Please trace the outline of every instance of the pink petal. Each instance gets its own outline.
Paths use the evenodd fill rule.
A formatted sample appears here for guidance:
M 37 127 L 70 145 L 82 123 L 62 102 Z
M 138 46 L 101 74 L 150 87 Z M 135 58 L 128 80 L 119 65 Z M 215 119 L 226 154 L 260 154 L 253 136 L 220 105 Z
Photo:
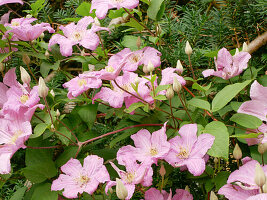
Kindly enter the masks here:
M 173 197 L 172 200 L 193 200 L 193 198 L 192 193 L 191 195 L 188 191 L 181 189 L 176 189 L 176 193 Z
M 265 193 L 261 194 L 260 194 L 253 196 L 250 197 L 246 200 L 266 200 L 267 198 L 267 194 Z
M 263 106 L 262 101 L 256 100 L 250 100 L 252 101 L 247 101 L 242 104 L 239 108 L 237 112 L 240 113 L 244 113 L 250 115 L 252 115 L 259 118 L 260 119 L 264 121 L 267 121 L 265 109 L 264 111 L 264 104 Z
M 204 157 L 207 152 L 212 146 L 215 139 L 215 137 L 209 134 L 200 134 L 202 135 L 198 136 L 196 143 L 194 145 L 193 149 L 191 151 L 190 158 L 191 156 L 195 158 L 197 157 L 200 158 Z
M 186 160 L 186 165 L 188 169 L 189 172 L 195 176 L 198 176 L 202 174 L 205 170 L 205 163 L 204 159 L 196 158 L 190 158 Z
M 141 149 L 145 152 L 150 151 L 151 147 L 151 135 L 149 131 L 145 129 L 143 129 L 139 131 L 135 134 L 131 136 L 132 140 L 133 140 L 136 147 Z
M 224 195 L 228 200 L 243 200 L 247 199 L 251 196 L 258 194 L 258 190 L 244 190 L 238 186 L 229 184 L 225 184 L 218 192 L 218 194 Z
M 183 140 L 183 146 L 191 148 L 193 145 L 197 140 L 197 124 L 187 124 L 185 125 L 184 125 L 180 128 L 179 133 L 181 136 Z
M 163 196 L 160 191 L 155 188 L 151 188 L 145 192 L 145 200 L 164 200 Z
M 68 162 L 61 167 L 61 171 L 68 175 L 73 176 L 79 176 L 81 171 L 82 171 L 82 166 L 79 160 L 71 158 Z
M 267 104 L 266 100 L 267 98 L 267 87 L 264 87 L 261 85 L 256 81 L 255 80 L 251 86 L 250 91 L 250 96 L 252 100 L 258 100 L 262 102 L 262 104 Z

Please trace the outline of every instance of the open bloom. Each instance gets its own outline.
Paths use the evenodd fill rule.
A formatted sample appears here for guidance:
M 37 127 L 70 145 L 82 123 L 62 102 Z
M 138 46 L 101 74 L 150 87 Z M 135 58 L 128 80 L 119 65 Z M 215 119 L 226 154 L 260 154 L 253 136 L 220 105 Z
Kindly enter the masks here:
M 82 194 L 84 192 L 91 194 L 98 188 L 99 183 L 103 183 L 110 180 L 108 172 L 106 168 L 103 164 L 104 159 L 94 155 L 88 155 L 84 160 L 83 167 L 79 160 L 71 158 L 68 162 L 61 167 L 61 171 L 66 174 L 60 174 L 58 179 L 54 180 L 51 187 L 51 191 L 64 190 L 62 194 L 66 197 L 71 198 L 78 198 L 78 193 Z
M 249 101 L 244 102 L 239 108 L 237 112 L 239 113 L 243 113 L 255 116 L 256 117 L 257 117 L 263 121 L 267 121 L 266 114 L 267 116 L 267 87 L 264 87 L 261 85 L 256 81 L 254 81 L 250 89 L 250 96 L 251 100 Z
M 211 76 L 215 76 L 220 77 L 226 80 L 238 75 L 242 73 L 243 70 L 247 68 L 247 64 L 251 56 L 249 53 L 245 52 L 240 52 L 233 56 L 230 53 L 226 48 L 223 48 L 218 52 L 217 61 L 215 57 L 215 61 L 216 71 L 212 69 L 208 69 L 202 72 L 203 76 L 206 77 Z
M 1 6 L 5 4 L 12 3 L 18 3 L 23 4 L 23 1 L 21 0 L 0 0 L 0 6 Z
M 139 0 L 100 0 L 102 1 L 96 0 L 92 0 L 91 11 L 91 13 L 94 9 L 96 10 L 95 13 L 98 18 L 101 19 L 105 18 L 106 15 L 109 9 L 115 8 L 119 9 L 123 7 L 124 8 L 132 9 L 138 6 L 139 2 Z
M 180 128 L 179 132 L 180 136 L 176 136 L 169 141 L 171 145 L 170 151 L 166 157 L 165 155 L 165 160 L 169 163 L 174 167 L 179 167 L 186 166 L 190 172 L 195 176 L 199 176 L 204 172 L 205 168 L 205 160 L 204 158 L 208 150 L 212 147 L 215 137 L 209 134 L 202 134 L 197 137 L 197 124 L 186 124 Z
M 225 195 L 225 197 L 229 199 L 230 200 L 240 200 L 249 199 L 250 196 L 251 198 L 252 199 L 257 199 L 255 195 L 260 194 L 260 188 L 255 182 L 255 174 L 256 164 L 259 164 L 258 161 L 252 160 L 250 161 L 246 161 L 244 165 L 239 168 L 239 169 L 232 172 L 227 181 L 227 184 L 222 187 L 218 192 L 218 194 Z M 267 166 L 263 166 L 262 168 L 266 177 L 267 174 Z M 252 198 L 253 196 L 256 198 Z
M 135 147 L 128 145 L 121 148 L 119 150 L 117 153 L 117 159 L 119 164 L 125 164 L 125 160 L 130 157 L 137 160 L 141 162 L 148 163 L 146 164 L 150 165 L 154 163 L 157 164 L 158 159 L 162 159 L 166 156 L 170 149 L 170 144 L 167 140 L 166 129 L 166 122 L 163 127 L 159 130 L 154 132 L 151 134 L 148 130 L 144 129 L 143 129 L 139 131 L 135 134 L 131 136 L 132 140 L 134 141 Z
M 72 54 L 72 46 L 79 44 L 80 45 L 87 49 L 94 50 L 96 49 L 99 44 L 100 40 L 96 32 L 102 30 L 106 30 L 108 31 L 109 29 L 102 27 L 100 27 L 94 24 L 92 25 L 91 29 L 87 29 L 87 28 L 90 24 L 94 22 L 93 18 L 89 16 L 90 17 L 85 17 L 78 21 L 77 25 L 73 22 L 65 26 L 61 26 L 58 28 L 63 31 L 64 35 L 56 34 L 52 36 L 50 40 L 48 45 L 49 49 L 55 44 L 59 44 L 60 46 L 60 51 L 63 56 L 71 56 Z
M 188 191 L 181 189 L 176 189 L 176 193 L 172 198 L 172 193 L 170 190 L 170 194 L 163 190 L 161 192 L 155 188 L 151 188 L 145 192 L 145 200 L 178 200 L 193 200 L 193 196 Z

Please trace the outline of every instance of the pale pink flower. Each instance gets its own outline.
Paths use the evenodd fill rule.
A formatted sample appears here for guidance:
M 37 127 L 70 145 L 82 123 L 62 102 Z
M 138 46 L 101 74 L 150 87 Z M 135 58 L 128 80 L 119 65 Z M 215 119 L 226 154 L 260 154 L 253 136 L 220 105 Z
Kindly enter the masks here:
M 179 132 L 180 136 L 176 136 L 169 141 L 171 145 L 170 150 L 168 154 L 164 159 L 174 167 L 179 167 L 186 166 L 190 172 L 195 176 L 199 176 L 204 172 L 205 168 L 205 162 L 204 157 L 209 149 L 212 147 L 215 137 L 209 134 L 202 134 L 197 137 L 197 124 L 186 124 L 180 128 Z
M 257 117 L 263 121 L 267 121 L 266 114 L 267 116 L 267 87 L 264 87 L 261 85 L 256 81 L 254 81 L 250 89 L 250 96 L 251 100 L 249 101 L 244 102 L 239 108 L 237 112 L 239 113 L 243 113 Z
M 162 190 L 161 192 L 155 188 L 150 188 L 150 189 L 146 191 L 145 196 L 145 200 L 178 200 L 193 200 L 193 196 L 188 191 L 181 189 L 176 189 L 176 193 L 172 198 L 172 194 L 171 190 L 169 195 L 165 190 Z
M 63 32 L 64 36 L 59 34 L 57 34 L 53 35 L 49 42 L 49 46 L 48 44 L 49 49 L 55 44 L 59 44 L 60 48 L 60 51 L 63 56 L 71 56 L 72 54 L 72 46 L 79 44 L 80 45 L 87 49 L 94 50 L 96 49 L 99 44 L 100 40 L 98 35 L 96 33 L 97 31 L 104 30 L 109 31 L 109 29 L 107 28 L 96 26 L 94 23 L 91 28 L 92 29 L 87 29 L 90 24 L 94 22 L 94 20 L 92 17 L 88 16 L 89 17 L 85 17 L 78 21 L 77 25 L 73 22 L 65 26 L 61 26 L 59 27 Z
M 91 11 L 91 13 L 94 9 L 96 10 L 95 13 L 98 18 L 101 19 L 105 18 L 109 9 L 115 8 L 119 9 L 121 8 L 125 8 L 132 9 L 138 6 L 139 4 L 139 0 L 103 0 L 92 0 Z
M 84 160 L 83 167 L 79 160 L 71 158 L 68 162 L 61 167 L 61 171 L 66 174 L 60 174 L 58 179 L 54 180 L 51 187 L 52 191 L 64 190 L 62 194 L 67 198 L 77 198 L 79 193 L 81 194 L 85 192 L 91 195 L 94 193 L 100 183 L 104 183 L 110 179 L 108 172 L 106 168 L 103 164 L 104 160 L 96 155 L 88 155 Z
M 254 196 L 249 197 L 247 200 L 267 200 L 267 193 L 261 193 L 263 194 L 259 194 Z
M 237 54 L 233 56 L 228 52 L 226 48 L 222 48 L 218 53 L 217 60 L 215 57 L 215 61 L 216 71 L 212 69 L 208 69 L 202 72 L 203 76 L 206 77 L 211 76 L 215 76 L 220 77 L 226 80 L 238 75 L 242 73 L 244 71 L 243 70 L 247 68 L 247 64 L 251 56 L 249 53 L 245 52 L 240 52 Z
M 23 1 L 21 0 L 0 0 L 0 6 L 5 5 L 3 4 L 16 3 L 23 4 Z
M 26 18 L 22 17 L 20 18 L 16 18 L 12 19 L 10 23 L 5 23 L 4 25 L 9 27 L 12 28 L 20 27 L 22 26 L 29 25 L 33 22 L 37 20 L 36 18 Z
M 0 20 L 0 24 L 4 24 L 3 25 L 7 23 L 8 23 L 9 19 L 9 18 L 11 11 L 9 11 L 3 15 L 2 16 Z
M 3 104 L 7 101 L 6 91 L 7 93 L 8 87 L 6 85 L 0 82 L 0 109 L 3 108 Z
M 253 132 L 259 133 L 259 132 L 263 133 L 257 136 L 259 137 L 255 138 L 246 138 L 246 139 L 248 146 L 255 145 L 261 143 L 266 143 L 267 141 L 266 142 L 267 137 L 265 135 L 267 132 L 267 125 L 263 123 L 260 127 L 257 128 L 259 129 L 253 130 Z M 246 133 L 248 134 L 252 132 L 252 131 L 248 131 Z
M 167 122 L 165 122 L 164 126 L 159 130 L 154 132 L 151 134 L 148 130 L 144 129 L 143 129 L 139 131 L 135 134 L 130 137 L 134 141 L 135 147 L 128 145 L 121 148 L 119 150 L 117 153 L 117 159 L 119 164 L 125 164 L 125 160 L 130 157 L 139 161 L 147 164 L 150 165 L 154 163 L 157 164 L 158 159 L 164 159 L 165 157 L 168 153 L 170 149 L 170 144 L 167 140 L 166 130 L 166 126 Z
M 68 95 L 67 95 L 69 99 L 73 99 L 73 98 L 78 96 L 84 92 L 91 88 L 97 88 L 101 87 L 102 83 L 101 79 L 96 78 L 93 72 L 89 72 L 85 78 L 76 77 L 65 83 L 63 85 L 64 88 L 68 88 Z M 89 75 L 90 73 L 91 77 Z
M 242 200 L 247 199 L 252 196 L 254 196 L 260 193 L 260 187 L 256 184 L 254 179 L 255 177 L 255 171 L 257 162 L 259 165 L 258 161 L 252 160 L 250 161 L 245 162 L 245 164 L 238 169 L 231 173 L 227 181 L 227 184 L 222 187 L 218 192 L 218 194 L 225 195 L 225 197 L 229 199 L 230 200 Z M 266 165 L 262 167 L 265 174 L 267 177 L 267 167 Z

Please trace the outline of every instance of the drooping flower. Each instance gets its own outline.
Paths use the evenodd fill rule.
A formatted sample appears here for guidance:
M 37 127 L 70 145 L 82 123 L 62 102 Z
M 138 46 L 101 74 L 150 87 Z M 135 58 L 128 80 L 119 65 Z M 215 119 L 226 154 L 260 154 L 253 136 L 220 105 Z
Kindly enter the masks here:
M 51 187 L 52 191 L 64 190 L 62 194 L 68 198 L 78 198 L 78 193 L 83 194 L 81 193 L 85 192 L 89 194 L 93 194 L 97 188 L 99 184 L 110 180 L 108 172 L 106 168 L 103 164 L 104 159 L 94 155 L 88 155 L 84 160 L 83 167 L 79 160 L 71 158 L 68 162 L 61 167 L 61 171 L 66 174 L 60 174 L 58 179 L 54 180 Z
M 238 75 L 242 73 L 243 70 L 247 68 L 247 64 L 251 56 L 249 53 L 245 52 L 240 52 L 233 56 L 228 52 L 226 48 L 222 48 L 218 53 L 217 60 L 215 57 L 215 61 L 216 71 L 212 69 L 208 69 L 202 72 L 203 76 L 206 77 L 211 76 L 215 76 L 220 77 L 226 80 Z
M 141 162 L 146 163 L 150 165 L 154 163 L 157 164 L 158 159 L 164 159 L 170 149 L 170 144 L 167 140 L 166 130 L 166 126 L 167 122 L 165 122 L 164 126 L 159 130 L 154 132 L 151 134 L 148 130 L 144 129 L 143 129 L 139 131 L 135 134 L 130 137 L 134 141 L 135 147 L 128 145 L 121 148 L 119 150 L 117 153 L 117 159 L 119 164 L 125 164 L 125 160 L 129 157 L 132 157 L 132 159 L 135 159 Z
M 139 4 L 139 0 L 100 0 L 102 1 L 96 0 L 92 0 L 91 11 L 91 13 L 94 9 L 96 10 L 95 13 L 97 17 L 97 18 L 102 19 L 106 16 L 109 9 L 115 8 L 119 9 L 121 8 L 125 8 L 132 9 L 138 6 Z
M 102 27 L 100 27 L 94 24 L 92 25 L 91 29 L 87 29 L 87 28 L 90 24 L 94 22 L 94 20 L 92 17 L 88 16 L 89 17 L 85 17 L 78 21 L 77 25 L 73 22 L 65 26 L 60 26 L 59 29 L 63 30 L 64 36 L 59 34 L 57 34 L 53 35 L 49 42 L 49 46 L 48 44 L 49 49 L 55 44 L 59 44 L 60 48 L 60 51 L 62 55 L 67 57 L 72 55 L 72 46 L 79 44 L 80 45 L 87 49 L 94 50 L 96 49 L 99 44 L 100 40 L 98 35 L 96 33 L 97 31 L 104 30 L 108 31 L 109 29 Z
M 257 117 L 263 121 L 267 121 L 266 114 L 267 116 L 267 87 L 264 87 L 261 85 L 256 81 L 254 81 L 250 89 L 250 96 L 251 100 L 249 101 L 244 102 L 239 108 L 237 112 L 239 113 L 243 113 L 255 116 L 256 117 Z
M 215 137 L 209 134 L 202 134 L 197 137 L 197 124 L 186 124 L 180 128 L 179 132 L 180 136 L 173 137 L 170 141 L 171 147 L 169 153 L 165 156 L 165 160 L 169 163 L 174 167 L 179 167 L 186 166 L 190 172 L 195 176 L 199 176 L 204 172 L 205 168 L 205 160 L 204 158 L 208 150 L 212 147 Z
M 0 0 L 0 6 L 1 6 L 5 4 L 12 3 L 16 3 L 23 4 L 23 1 L 21 0 Z
M 225 197 L 229 199 L 230 200 L 242 200 L 247 199 L 252 196 L 254 196 L 260 193 L 260 187 L 255 183 L 255 179 L 256 165 L 259 164 L 258 161 L 253 160 L 245 162 L 238 170 L 236 170 L 231 173 L 227 181 L 227 184 L 222 187 L 218 192 L 218 194 L 225 195 Z M 267 174 L 267 166 L 263 166 L 262 168 L 265 174 L 266 177 Z
M 150 188 L 150 189 L 146 191 L 145 196 L 145 200 L 156 200 L 154 199 L 161 200 L 193 200 L 193 196 L 188 191 L 181 189 L 176 189 L 176 193 L 172 198 L 172 194 L 171 190 L 169 195 L 165 190 L 162 190 L 161 192 L 155 188 Z

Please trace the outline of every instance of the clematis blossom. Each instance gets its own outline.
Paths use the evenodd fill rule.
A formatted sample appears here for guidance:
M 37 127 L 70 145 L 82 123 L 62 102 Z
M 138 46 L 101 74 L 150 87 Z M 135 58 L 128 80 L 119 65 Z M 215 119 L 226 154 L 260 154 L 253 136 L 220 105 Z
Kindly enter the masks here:
M 266 102 L 267 96 L 267 87 L 264 87 L 261 85 L 256 81 L 254 81 L 250 89 L 250 96 L 251 100 L 249 101 L 244 102 L 239 108 L 237 112 L 239 113 L 243 113 L 255 116 L 256 117 L 257 117 L 263 121 L 267 122 L 267 117 L 266 119 L 267 111 L 267 100 Z
M 130 137 L 134 141 L 135 147 L 128 145 L 121 148 L 119 150 L 117 153 L 117 159 L 119 164 L 125 164 L 125 158 L 132 157 L 132 159 L 135 159 L 141 162 L 146 163 L 149 165 L 156 164 L 159 159 L 164 159 L 165 157 L 168 153 L 170 149 L 170 144 L 167 140 L 166 130 L 166 126 L 167 122 L 165 122 L 164 126 L 159 130 L 154 132 L 151 134 L 148 130 L 144 129 L 142 129 L 135 134 Z
M 94 24 L 92 25 L 91 29 L 87 29 L 87 28 L 90 24 L 94 22 L 94 20 L 92 17 L 88 16 L 89 17 L 85 17 L 78 21 L 77 25 L 73 22 L 65 26 L 61 26 L 59 27 L 63 32 L 64 36 L 59 34 L 56 34 L 52 36 L 50 40 L 48 45 L 49 49 L 55 44 L 59 44 L 60 48 L 60 51 L 62 55 L 67 57 L 72 55 L 72 46 L 79 44 L 80 45 L 87 49 L 94 50 L 96 49 L 99 44 L 100 40 L 98 35 L 96 33 L 97 31 L 104 30 L 109 31 L 109 29 L 104 27 L 100 27 Z
M 95 13 L 98 18 L 101 19 L 105 18 L 109 9 L 115 8 L 119 9 L 121 8 L 125 8 L 132 9 L 138 6 L 139 4 L 139 0 L 100 0 L 102 1 L 96 0 L 92 0 L 91 11 L 91 13 L 94 9 L 96 10 Z
M 203 71 L 202 73 L 204 77 L 213 76 L 221 77 L 222 78 L 226 80 L 227 80 L 240 74 L 244 71 L 243 70 L 247 68 L 247 64 L 251 56 L 248 52 L 240 52 L 233 56 L 230 53 L 226 48 L 222 48 L 218 53 L 217 60 L 215 57 L 215 61 L 216 71 L 212 69 L 208 69 Z
M 68 162 L 61 167 L 61 170 L 64 174 L 59 175 L 58 179 L 54 180 L 51 187 L 52 191 L 64 190 L 62 194 L 67 198 L 77 198 L 79 193 L 81 194 L 85 192 L 91 195 L 94 193 L 100 183 L 104 183 L 110 179 L 108 172 L 106 168 L 103 164 L 104 160 L 96 155 L 90 155 L 85 158 L 82 166 L 79 160 L 71 158 Z
M 204 172 L 205 168 L 205 156 L 208 150 L 212 147 L 215 137 L 209 134 L 202 134 L 197 137 L 197 124 L 186 124 L 180 128 L 179 132 L 180 136 L 173 137 L 170 141 L 171 147 L 169 153 L 165 156 L 165 160 L 174 167 L 182 167 L 186 166 L 190 172 L 195 176 L 199 176 Z
M 172 192 L 171 190 L 169 195 L 165 190 L 162 190 L 161 192 L 155 188 L 151 188 L 145 192 L 145 200 L 156 200 L 154 199 L 161 200 L 193 200 L 193 196 L 188 191 L 181 189 L 176 189 L 176 193 L 172 198 Z
M 23 4 L 23 1 L 21 0 L 0 0 L 0 6 L 5 5 L 3 4 L 16 3 Z

